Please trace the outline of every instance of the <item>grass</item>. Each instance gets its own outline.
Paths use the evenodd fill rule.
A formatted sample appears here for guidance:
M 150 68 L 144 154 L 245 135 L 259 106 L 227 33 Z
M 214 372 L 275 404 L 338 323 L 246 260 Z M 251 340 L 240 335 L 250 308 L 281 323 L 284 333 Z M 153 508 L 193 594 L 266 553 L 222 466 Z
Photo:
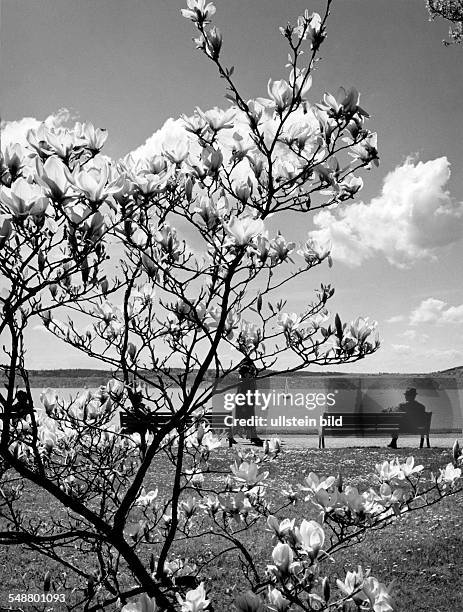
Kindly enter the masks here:
M 397 612 L 446 612 L 463 610 L 463 579 L 460 569 L 463 564 L 463 532 L 462 493 L 426 509 L 405 516 L 383 529 L 369 534 L 364 541 L 338 553 L 335 560 L 325 565 L 326 574 L 343 576 L 347 570 L 356 568 L 359 563 L 382 581 L 388 583 L 392 580 Z M 412 454 L 410 449 L 394 451 L 377 448 L 351 448 L 318 450 L 293 448 L 284 450 L 278 461 L 270 465 L 269 484 L 269 499 L 276 502 L 276 497 L 272 492 L 302 483 L 304 475 L 311 471 L 324 475 L 336 474 L 341 468 L 345 484 L 353 484 L 361 488 L 368 483 L 375 463 L 398 456 L 403 459 Z M 49 568 L 55 577 L 61 569 L 55 564 L 22 547 L 0 547 L 0 564 L 2 579 L 0 590 L 0 605 L 8 609 L 8 592 L 43 592 L 43 574 Z M 210 566 L 203 577 L 210 592 L 216 611 L 233 610 L 232 603 L 237 593 L 246 588 L 236 554 L 227 554 Z M 272 547 L 269 534 L 260 525 L 247 532 L 245 542 L 262 569 L 271 561 Z M 214 545 L 205 537 L 201 542 L 197 540 L 181 542 L 175 550 L 178 555 L 197 562 L 207 560 Z M 23 510 L 30 516 L 39 515 L 43 518 L 56 516 L 56 508 L 50 505 L 43 493 L 28 491 Z M 450 461 L 450 452 L 442 449 L 414 450 L 415 459 L 427 467 L 442 465 Z M 147 491 L 155 484 L 166 490 L 171 477 L 167 464 L 155 465 L 147 483 Z M 211 463 L 216 470 L 227 469 L 234 458 L 234 452 L 221 448 Z M 296 524 L 303 518 L 309 518 L 306 505 L 302 502 L 288 509 L 283 515 L 296 519 Z M 66 598 L 71 601 L 74 597 L 69 591 Z M 69 550 L 69 558 L 79 553 Z M 61 610 L 58 604 L 48 609 Z M 24 606 L 25 611 L 34 607 Z

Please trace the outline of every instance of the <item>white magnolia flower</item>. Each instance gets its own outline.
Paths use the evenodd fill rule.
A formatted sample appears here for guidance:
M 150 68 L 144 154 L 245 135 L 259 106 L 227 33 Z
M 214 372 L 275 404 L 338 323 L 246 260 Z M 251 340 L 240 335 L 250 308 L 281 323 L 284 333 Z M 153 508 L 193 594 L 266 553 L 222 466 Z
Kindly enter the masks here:
M 36 164 L 37 178 L 38 182 L 44 186 L 51 197 L 59 201 L 66 197 L 69 193 L 72 187 L 72 176 L 68 168 L 60 158 L 55 156 L 51 156 L 42 165 L 40 158 L 36 158 Z
M 210 600 L 206 599 L 206 593 L 203 581 L 196 589 L 188 591 L 186 595 L 185 599 L 178 597 L 181 608 L 181 612 L 201 612 L 206 611 L 209 605 Z
M 243 462 L 239 465 L 236 463 L 231 466 L 231 470 L 234 476 L 234 478 L 240 482 L 242 482 L 249 486 L 254 486 L 260 483 L 267 478 L 269 472 L 264 472 L 259 474 L 259 469 L 256 463 L 252 462 Z
M 147 493 L 144 493 L 140 495 L 137 499 L 134 505 L 146 507 L 150 506 L 154 502 L 157 497 L 158 493 L 158 489 L 157 488 L 154 490 L 152 490 Z
M 234 127 L 234 119 L 236 114 L 236 110 L 232 108 L 225 110 L 225 111 L 216 107 L 207 111 L 203 111 L 198 107 L 196 107 L 196 111 L 201 118 L 206 122 L 213 131 L 217 131 Z
M 281 313 L 278 318 L 278 323 L 283 329 L 283 331 L 288 332 L 296 329 L 300 326 L 301 318 L 295 313 Z
M 377 328 L 377 321 L 371 321 L 367 318 L 359 317 L 350 324 L 349 330 L 352 337 L 358 340 L 359 344 L 360 343 L 364 342 L 367 337 Z
M 445 468 L 440 470 L 440 475 L 438 479 L 438 483 L 448 483 L 453 484 L 455 480 L 461 477 L 462 472 L 461 468 L 454 467 L 452 463 L 449 463 Z
M 91 165 L 85 165 L 82 170 L 76 171 L 73 175 L 74 186 L 92 203 L 98 203 L 104 200 L 110 195 L 118 191 L 121 187 L 115 182 L 110 182 L 110 169 L 107 160 L 101 156 L 97 156 L 92 160 Z
M 294 557 L 293 551 L 289 545 L 285 543 L 278 543 L 274 548 L 272 552 L 272 558 L 274 562 L 276 567 L 281 573 L 286 574 L 289 570 L 292 563 L 293 563 Z
M 294 532 L 295 519 L 285 519 L 281 522 L 274 516 L 270 515 L 267 520 L 267 524 L 269 528 L 268 531 L 273 532 L 275 538 L 280 540 L 289 533 Z
M 40 395 L 40 400 L 42 403 L 48 416 L 50 416 L 58 401 L 58 396 L 55 390 L 50 388 L 46 388 L 48 389 L 43 389 Z
M 291 102 L 293 94 L 292 88 L 286 80 L 271 81 L 273 80 L 269 78 L 268 85 L 268 93 L 270 98 L 275 104 L 278 110 L 281 111 L 285 109 Z
M 150 598 L 147 594 L 142 594 L 139 599 L 136 603 L 128 603 L 122 608 L 121 612 L 157 612 L 159 609 L 154 598 Z
M 34 183 L 30 182 L 24 178 L 20 177 L 12 184 L 11 188 L 3 187 L 0 192 L 0 202 L 7 206 L 15 218 L 30 215 L 40 216 L 44 214 L 49 204 L 49 201 L 43 187 Z
M 193 22 L 197 22 L 208 23 L 210 19 L 216 12 L 216 8 L 212 2 L 207 2 L 207 0 L 187 0 L 188 9 L 181 9 L 181 12 L 184 17 L 193 21 Z
M 99 151 L 103 146 L 106 141 L 108 134 L 106 129 L 95 128 L 92 123 L 87 123 L 81 124 L 77 123 L 76 126 L 76 131 L 80 132 L 80 137 L 85 141 L 85 145 L 92 151 Z
M 296 529 L 296 535 L 299 542 L 305 552 L 312 553 L 316 556 L 323 545 L 325 540 L 325 535 L 323 529 L 320 524 L 313 520 L 308 521 L 304 519 L 301 523 L 301 527 Z
M 290 605 L 290 601 L 285 598 L 279 590 L 275 588 L 269 587 L 268 596 L 269 605 L 269 609 L 273 612 L 286 612 Z
M 311 472 L 305 478 L 306 487 L 300 487 L 304 490 L 316 492 L 322 489 L 326 490 L 330 488 L 334 483 L 336 479 L 333 475 L 323 480 L 321 480 L 315 473 Z
M 313 265 L 322 261 L 326 258 L 330 258 L 331 248 L 331 242 L 329 241 L 322 245 L 319 241 L 309 237 L 302 249 L 297 252 L 302 256 L 303 256 L 308 265 Z

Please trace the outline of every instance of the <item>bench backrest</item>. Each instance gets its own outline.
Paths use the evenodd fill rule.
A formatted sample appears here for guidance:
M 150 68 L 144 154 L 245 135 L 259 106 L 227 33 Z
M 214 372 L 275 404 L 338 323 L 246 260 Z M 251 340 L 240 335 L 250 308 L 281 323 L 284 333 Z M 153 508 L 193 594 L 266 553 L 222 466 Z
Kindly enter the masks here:
M 323 433 L 330 433 L 340 435 L 349 435 L 355 433 L 366 433 L 389 434 L 395 430 L 399 430 L 402 420 L 407 414 L 403 412 L 367 413 L 357 412 L 359 413 L 327 413 L 323 414 L 323 418 L 330 417 L 330 424 L 322 428 Z M 424 421 L 422 425 L 410 428 L 410 433 L 414 433 L 418 432 L 429 433 L 430 425 L 432 417 L 432 412 L 426 412 Z M 342 426 L 333 425 L 339 417 L 342 417 Z
M 148 429 L 156 429 L 168 423 L 173 417 L 172 413 L 155 413 L 147 415 L 137 415 L 132 413 L 120 412 L 120 423 L 123 430 L 135 432 L 145 431 Z M 201 424 L 201 422 L 213 429 L 221 428 L 225 428 L 224 419 L 230 413 L 208 413 L 201 417 L 197 417 L 189 416 L 185 422 L 189 426 L 195 423 Z

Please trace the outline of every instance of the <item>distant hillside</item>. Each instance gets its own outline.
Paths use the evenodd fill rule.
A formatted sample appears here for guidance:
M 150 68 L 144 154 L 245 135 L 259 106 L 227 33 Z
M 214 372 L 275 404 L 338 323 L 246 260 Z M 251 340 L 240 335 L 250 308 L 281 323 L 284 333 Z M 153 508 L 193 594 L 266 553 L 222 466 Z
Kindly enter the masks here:
M 106 384 L 113 374 L 108 370 L 82 369 L 57 369 L 55 370 L 29 370 L 29 376 L 32 387 L 41 388 L 47 387 L 78 388 L 86 386 L 92 388 Z M 437 377 L 463 379 L 463 365 L 445 370 L 428 373 L 390 373 L 386 372 L 372 373 L 356 373 L 325 371 L 303 371 L 280 375 L 286 378 L 321 377 L 344 377 L 367 378 L 376 376 L 393 377 L 397 379 Z M 239 378 L 235 372 L 229 379 L 231 384 Z M 176 374 L 180 373 L 180 368 L 173 368 L 171 373 Z M 213 372 L 208 372 L 207 380 L 213 380 Z M 5 376 L 0 371 L 0 382 L 5 381 Z M 268 371 L 274 376 L 278 376 L 279 372 Z M 146 377 L 150 378 L 148 372 Z
M 444 377 L 455 377 L 453 378 L 463 379 L 463 366 L 458 366 L 456 367 L 437 372 L 434 372 L 430 374 L 433 375 Z

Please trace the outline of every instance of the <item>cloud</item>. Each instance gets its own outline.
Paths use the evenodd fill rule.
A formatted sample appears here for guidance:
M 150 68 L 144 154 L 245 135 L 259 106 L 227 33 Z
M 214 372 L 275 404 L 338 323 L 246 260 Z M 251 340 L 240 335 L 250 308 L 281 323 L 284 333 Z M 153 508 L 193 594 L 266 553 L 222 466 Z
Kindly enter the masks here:
M 397 316 L 393 316 L 386 320 L 386 323 L 392 323 L 390 324 L 397 323 L 404 321 L 405 318 L 404 315 L 395 315 Z
M 452 323 L 455 324 L 463 323 L 463 304 L 456 306 L 450 306 L 444 301 L 434 298 L 429 298 L 423 300 L 419 306 L 411 312 L 410 319 L 410 323 L 413 325 L 418 325 L 423 323 L 440 324 Z
M 335 211 L 323 210 L 316 214 L 313 221 L 318 228 L 311 234 L 322 241 L 331 240 L 333 245 L 333 257 L 355 267 L 379 253 L 384 255 L 391 264 L 403 268 L 408 267 L 417 260 L 427 258 L 435 259 L 437 249 L 458 241 L 463 236 L 463 204 L 453 200 L 445 188 L 450 176 L 450 164 L 445 156 L 426 162 L 414 162 L 410 159 L 387 175 L 384 180 L 381 195 L 372 199 L 368 204 L 361 202 L 348 205 Z
M 56 112 L 51 114 L 44 121 L 33 117 L 26 117 L 16 121 L 2 121 L 0 127 L 1 133 L 2 147 L 11 144 L 19 143 L 22 146 L 27 146 L 27 142 L 26 138 L 27 132 L 31 129 L 37 129 L 43 121 L 48 127 L 58 127 L 62 126 L 69 121 L 74 121 L 78 116 L 66 108 L 61 108 Z
M 394 351 L 395 352 L 401 354 L 410 354 L 411 352 L 411 348 L 409 345 L 403 344 L 392 344 L 391 346 Z
M 412 341 L 421 343 L 425 343 L 429 338 L 430 337 L 426 334 L 418 333 L 419 332 L 415 329 L 408 329 L 401 334 L 403 338 L 407 340 L 408 341 Z

